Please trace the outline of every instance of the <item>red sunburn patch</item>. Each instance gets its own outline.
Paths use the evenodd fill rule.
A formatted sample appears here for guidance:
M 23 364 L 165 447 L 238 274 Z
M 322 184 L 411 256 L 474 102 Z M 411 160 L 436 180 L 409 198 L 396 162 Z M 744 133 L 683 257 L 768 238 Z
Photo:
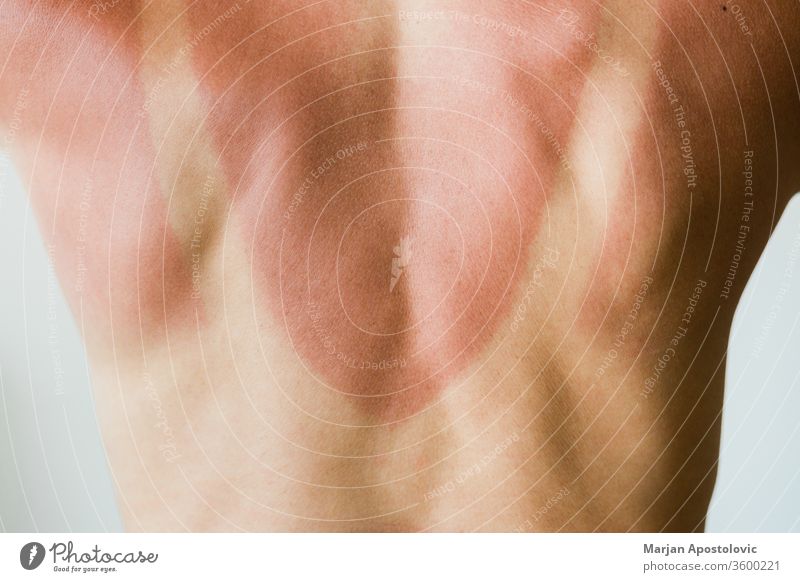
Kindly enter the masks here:
M 377 113 L 344 124 L 311 141 L 293 157 L 291 148 L 281 148 L 286 165 L 277 179 L 267 178 L 259 189 L 262 199 L 244 213 L 254 218 L 245 231 L 253 239 L 252 254 L 255 282 L 265 287 L 268 307 L 303 364 L 329 389 L 348 395 L 369 411 L 395 420 L 419 411 L 475 363 L 513 306 L 521 281 L 528 271 L 531 245 L 544 215 L 545 194 L 539 179 L 552 180 L 553 168 L 538 176 L 519 146 L 537 149 L 536 144 L 513 143 L 489 124 L 474 121 L 465 125 L 462 113 L 412 108 L 405 112 Z
M 294 13 L 268 8 L 233 16 L 225 26 L 238 33 L 209 36 L 193 59 L 209 106 L 208 127 L 232 192 L 233 212 L 251 258 L 255 287 L 303 365 L 326 386 L 384 417 L 401 418 L 420 410 L 475 362 L 510 311 L 530 262 L 530 248 L 541 227 L 547 195 L 563 162 L 547 133 L 566 147 L 573 116 L 561 99 L 575 101 L 576 95 L 555 95 L 552 83 L 536 79 L 510 62 L 523 62 L 530 71 L 554 70 L 553 61 L 560 61 L 559 80 L 569 77 L 582 85 L 582 77 L 554 51 L 530 37 L 525 41 L 476 23 L 455 27 L 449 22 L 405 22 L 383 9 L 373 13 L 355 2 L 322 18 L 319 11 L 334 10 L 333 6 Z M 214 16 L 213 10 L 197 9 L 190 13 L 194 29 Z M 485 52 L 452 47 L 484 46 Z

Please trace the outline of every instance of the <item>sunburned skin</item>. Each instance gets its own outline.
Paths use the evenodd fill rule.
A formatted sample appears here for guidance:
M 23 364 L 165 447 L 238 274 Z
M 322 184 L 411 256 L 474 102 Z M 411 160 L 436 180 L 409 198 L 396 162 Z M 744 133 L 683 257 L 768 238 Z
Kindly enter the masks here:
M 209 84 L 227 89 L 208 114 L 223 131 L 236 126 L 237 133 L 215 135 L 227 177 L 237 177 L 235 213 L 244 217 L 244 235 L 252 244 L 253 283 L 265 287 L 268 308 L 302 361 L 328 388 L 355 397 L 364 408 L 394 416 L 414 413 L 449 386 L 482 352 L 508 313 L 530 260 L 531 244 L 540 227 L 548 193 L 562 168 L 550 144 L 530 140 L 522 130 L 526 112 L 503 103 L 529 91 L 553 95 L 537 114 L 561 120 L 549 130 L 567 136 L 575 97 L 558 95 L 526 70 L 503 68 L 504 53 L 474 57 L 465 47 L 471 30 L 443 30 L 441 24 L 400 21 L 386 8 L 375 7 L 327 30 L 325 26 L 297 43 L 251 58 L 236 36 L 228 37 L 222 62 L 210 63 Z M 394 47 L 435 43 L 438 37 L 452 46 L 454 55 L 470 54 L 461 67 L 431 60 L 424 49 Z M 538 53 L 527 68 L 569 67 L 567 59 Z M 242 152 L 232 144 L 246 138 L 255 126 L 264 137 L 254 152 Z M 247 91 L 249 79 L 231 73 L 250 70 L 259 83 L 258 91 Z M 358 41 L 340 47 L 333 39 L 344 33 Z M 282 24 L 288 26 L 301 15 L 288 16 Z
M 187 244 L 169 223 L 166 196 L 154 173 L 157 146 L 140 114 L 144 95 L 130 68 L 130 60 L 138 57 L 127 47 L 99 56 L 92 47 L 107 31 L 92 25 L 93 19 L 66 18 L 62 24 L 68 31 L 51 61 L 40 59 L 37 70 L 24 70 L 18 77 L 21 87 L 37 86 L 27 105 L 35 114 L 35 125 L 25 127 L 29 137 L 13 145 L 26 150 L 21 165 L 21 175 L 31 175 L 30 193 L 37 211 L 43 216 L 42 229 L 48 244 L 52 244 L 64 290 L 77 312 L 78 295 L 85 298 L 80 307 L 92 322 L 118 321 L 121 329 L 137 326 L 150 334 L 163 332 L 165 317 L 191 326 L 193 315 L 190 311 L 191 274 Z M 22 7 L 6 17 L 27 17 L 27 25 L 32 27 L 43 14 Z M 132 18 L 131 7 L 118 6 L 120 19 Z M 10 59 L 5 66 L 13 71 L 19 65 Z
M 545 176 L 534 176 L 530 161 L 511 136 L 501 134 L 502 129 L 473 121 L 450 104 L 413 88 L 414 80 L 405 80 L 393 93 L 409 92 L 408 101 L 399 100 L 383 123 L 369 118 L 350 123 L 329 141 L 320 138 L 307 147 L 333 154 L 319 162 L 300 153 L 298 157 L 310 171 L 310 186 L 302 192 L 305 180 L 292 180 L 282 191 L 299 193 L 296 198 L 269 197 L 256 224 L 256 246 L 281 259 L 260 273 L 269 291 L 270 310 L 281 320 L 300 355 L 338 391 L 376 400 L 369 406 L 388 406 L 392 402 L 422 402 L 442 391 L 481 353 L 502 319 L 506 317 L 530 259 L 530 246 L 540 227 L 547 196 L 542 184 L 553 180 L 551 167 Z M 491 143 L 492 159 L 488 161 L 478 152 Z M 454 83 L 442 73 L 445 84 Z
M 798 119 L 796 7 L 752 8 L 750 37 L 718 6 L 561 2 L 239 2 L 121 2 L 81 6 L 16 1 L 3 10 L 0 116 L 16 129 L 10 145 L 89 352 L 101 425 L 126 527 L 132 530 L 425 531 L 702 531 L 715 476 L 727 339 L 737 299 L 798 180 Z
M 415 411 L 453 382 L 482 351 L 508 312 L 530 259 L 531 242 L 539 230 L 549 191 L 567 163 L 553 144 L 531 139 L 521 130 L 528 114 L 556 119 L 542 130 L 567 136 L 577 94 L 562 96 L 530 71 L 539 68 L 570 68 L 578 86 L 581 55 L 533 53 L 527 66 L 509 70 L 501 66 L 511 54 L 470 55 L 462 67 L 432 63 L 423 49 L 386 48 L 386 37 L 398 46 L 430 43 L 441 35 L 457 55 L 470 36 L 456 28 L 442 31 L 439 23 L 397 22 L 396 14 L 373 10 L 327 31 L 326 27 L 288 48 L 268 38 L 266 52 L 247 54 L 248 31 L 216 39 L 212 55 L 225 54 L 220 61 L 205 63 L 200 52 L 197 67 L 211 93 L 204 95 L 208 111 L 197 111 L 198 128 L 192 147 L 208 150 L 206 162 L 184 155 L 184 162 L 201 164 L 232 190 L 232 214 L 251 253 L 254 282 L 273 316 L 302 360 L 329 388 L 359 398 L 367 409 Z M 170 48 L 154 43 L 146 56 L 162 64 L 160 70 L 145 64 L 145 104 L 151 129 L 159 120 L 188 115 L 191 104 L 171 95 L 182 106 L 177 114 L 168 106 L 151 104 L 168 99 L 161 76 L 177 75 L 167 57 L 184 46 L 177 31 L 186 27 L 177 7 L 144 18 L 146 43 L 158 38 L 158 22 L 179 19 Z M 359 37 L 365 21 L 372 24 L 362 45 L 340 47 L 326 39 L 335 33 Z M 552 97 L 533 113 L 519 97 L 532 91 Z M 189 22 L 211 21 L 214 12 L 193 11 Z M 392 262 L 399 258 L 407 262 L 400 274 L 392 274 Z M 161 181 L 163 192 L 175 191 L 175 178 Z M 399 242 L 406 241 L 407 258 L 395 256 Z M 255 21 L 241 20 L 263 35 Z M 283 25 L 303 16 L 288 14 Z

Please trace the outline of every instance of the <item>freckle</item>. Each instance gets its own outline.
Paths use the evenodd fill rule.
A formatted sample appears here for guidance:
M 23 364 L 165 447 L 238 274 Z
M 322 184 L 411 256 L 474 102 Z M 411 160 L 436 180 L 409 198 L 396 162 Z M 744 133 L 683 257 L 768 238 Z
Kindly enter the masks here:
M 721 7 L 723 11 L 727 11 L 727 7 L 724 5 Z

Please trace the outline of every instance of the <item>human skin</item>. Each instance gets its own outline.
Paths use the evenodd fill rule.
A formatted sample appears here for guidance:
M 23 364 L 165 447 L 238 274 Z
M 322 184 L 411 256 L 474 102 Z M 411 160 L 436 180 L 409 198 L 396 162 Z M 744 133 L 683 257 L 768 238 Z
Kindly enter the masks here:
M 775 224 L 799 183 L 798 7 L 789 3 L 650 3 L 411 1 L 239 2 L 8 3 L 2 7 L 0 108 L 6 136 L 88 349 L 98 415 L 125 525 L 130 531 L 701 531 L 715 478 L 727 343 L 736 302 Z

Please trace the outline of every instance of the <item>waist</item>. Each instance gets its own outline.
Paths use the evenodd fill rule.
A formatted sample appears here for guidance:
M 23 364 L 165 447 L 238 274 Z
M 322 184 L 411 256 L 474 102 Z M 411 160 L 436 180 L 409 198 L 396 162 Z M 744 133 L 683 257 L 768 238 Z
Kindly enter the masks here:
M 97 405 L 128 528 L 271 531 L 462 531 L 467 530 L 548 531 L 691 529 L 701 521 L 713 482 L 716 453 L 713 435 L 701 434 L 714 424 L 712 409 L 705 413 L 698 430 L 681 426 L 693 402 L 684 397 L 665 407 L 680 366 L 666 372 L 657 392 L 642 399 L 643 372 L 617 386 L 609 369 L 608 380 L 588 385 L 555 366 L 531 360 L 520 370 L 492 368 L 471 371 L 414 414 L 391 419 L 352 401 L 359 397 L 328 389 L 303 367 L 287 366 L 281 338 L 264 333 L 253 337 L 235 321 L 230 321 L 232 334 L 173 337 L 170 349 L 117 359 L 119 375 L 96 371 Z

